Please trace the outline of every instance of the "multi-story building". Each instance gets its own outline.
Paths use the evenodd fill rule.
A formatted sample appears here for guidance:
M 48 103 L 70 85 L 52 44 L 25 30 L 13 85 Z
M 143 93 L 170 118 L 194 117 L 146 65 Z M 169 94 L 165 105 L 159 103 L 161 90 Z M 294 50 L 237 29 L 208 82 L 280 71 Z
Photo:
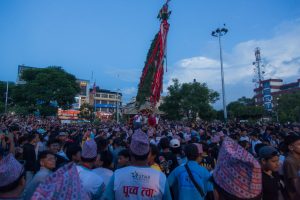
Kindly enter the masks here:
M 108 113 L 113 113 L 117 111 L 118 108 L 120 110 L 122 106 L 122 93 L 118 92 L 111 91 L 109 90 L 101 89 L 98 87 L 94 88 L 96 89 L 90 89 L 90 105 L 93 105 L 96 111 L 98 111 Z
M 78 79 L 75 81 L 79 84 L 80 90 L 79 94 L 75 96 L 75 103 L 73 105 L 73 109 L 77 109 L 76 110 L 80 109 L 81 105 L 85 103 L 90 103 L 89 98 L 89 86 L 90 82 L 88 80 Z
M 264 106 L 266 110 L 271 111 L 274 106 L 276 106 L 278 100 L 282 94 L 295 93 L 293 92 L 300 91 L 300 79 L 299 79 L 295 82 L 284 84 L 282 79 L 268 79 L 260 82 L 260 87 L 254 89 L 255 95 L 254 94 L 255 103 L 258 105 L 262 105 Z

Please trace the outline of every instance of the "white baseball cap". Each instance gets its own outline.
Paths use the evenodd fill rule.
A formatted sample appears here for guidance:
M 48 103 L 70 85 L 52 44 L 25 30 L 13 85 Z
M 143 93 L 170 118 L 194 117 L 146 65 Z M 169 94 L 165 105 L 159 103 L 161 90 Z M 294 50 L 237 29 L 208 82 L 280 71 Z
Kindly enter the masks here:
M 172 139 L 170 142 L 170 147 L 172 148 L 176 148 L 180 147 L 180 141 L 177 139 Z

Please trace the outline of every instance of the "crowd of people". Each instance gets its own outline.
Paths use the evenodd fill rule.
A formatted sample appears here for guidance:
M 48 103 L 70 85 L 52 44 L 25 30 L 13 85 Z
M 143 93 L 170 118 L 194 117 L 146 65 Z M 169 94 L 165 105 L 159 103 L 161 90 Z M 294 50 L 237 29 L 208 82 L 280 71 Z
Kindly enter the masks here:
M 267 123 L 214 122 L 196 121 L 169 121 L 150 116 L 147 121 L 141 114 L 134 117 L 132 123 L 120 124 L 113 122 L 104 122 L 97 125 L 90 123 L 80 123 L 62 124 L 56 117 L 44 118 L 29 116 L 19 116 L 1 115 L 0 120 L 0 199 L 102 199 L 106 200 L 117 199 L 183 199 L 232 200 L 248 199 L 255 200 L 300 200 L 300 125 L 296 123 L 287 124 Z

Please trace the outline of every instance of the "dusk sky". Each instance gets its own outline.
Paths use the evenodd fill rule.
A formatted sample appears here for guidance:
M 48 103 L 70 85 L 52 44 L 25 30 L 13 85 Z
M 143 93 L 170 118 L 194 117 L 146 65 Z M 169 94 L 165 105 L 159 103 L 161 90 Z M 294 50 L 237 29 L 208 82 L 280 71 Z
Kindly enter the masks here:
M 0 0 L 0 81 L 16 81 L 18 65 L 22 64 L 34 67 L 61 66 L 68 72 L 74 74 L 77 78 L 91 80 L 93 72 L 93 79 L 100 88 L 114 90 L 121 89 L 125 102 L 136 95 L 139 80 L 150 44 L 159 28 L 159 22 L 157 16 L 159 10 L 165 1 L 160 0 L 25 0 Z M 255 60 L 254 49 L 260 47 L 267 78 L 282 78 L 285 83 L 294 82 L 300 77 L 300 0 L 294 0 L 186 0 L 172 0 L 169 5 L 172 13 L 169 21 L 170 25 L 167 54 L 168 60 L 168 69 L 164 77 L 164 96 L 167 91 L 167 86 L 172 83 L 172 78 L 178 78 L 181 83 L 196 80 L 200 82 L 206 82 L 211 89 L 221 92 L 219 49 L 217 38 L 211 36 L 211 32 L 225 23 L 229 31 L 222 39 L 224 59 L 224 67 L 227 102 L 233 101 L 243 96 L 252 97 L 254 86 L 252 82 L 254 75 L 252 62 Z M 221 105 L 221 99 L 214 106 L 219 109 Z

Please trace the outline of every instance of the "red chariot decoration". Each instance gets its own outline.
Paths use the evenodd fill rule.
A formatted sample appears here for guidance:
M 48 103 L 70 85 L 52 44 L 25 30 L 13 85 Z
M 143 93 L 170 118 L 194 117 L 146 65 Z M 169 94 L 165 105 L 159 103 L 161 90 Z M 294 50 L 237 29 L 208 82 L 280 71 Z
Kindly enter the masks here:
M 144 104 L 148 101 L 150 102 L 152 107 L 155 107 L 156 103 L 159 101 L 160 97 L 163 87 L 164 61 L 166 57 L 167 36 L 169 28 L 168 20 L 171 13 L 168 9 L 169 0 L 167 1 L 160 10 L 158 17 L 161 22 L 159 31 L 152 42 L 150 49 L 149 49 L 147 57 L 140 80 L 137 97 L 136 100 L 138 108 L 139 107 Z

